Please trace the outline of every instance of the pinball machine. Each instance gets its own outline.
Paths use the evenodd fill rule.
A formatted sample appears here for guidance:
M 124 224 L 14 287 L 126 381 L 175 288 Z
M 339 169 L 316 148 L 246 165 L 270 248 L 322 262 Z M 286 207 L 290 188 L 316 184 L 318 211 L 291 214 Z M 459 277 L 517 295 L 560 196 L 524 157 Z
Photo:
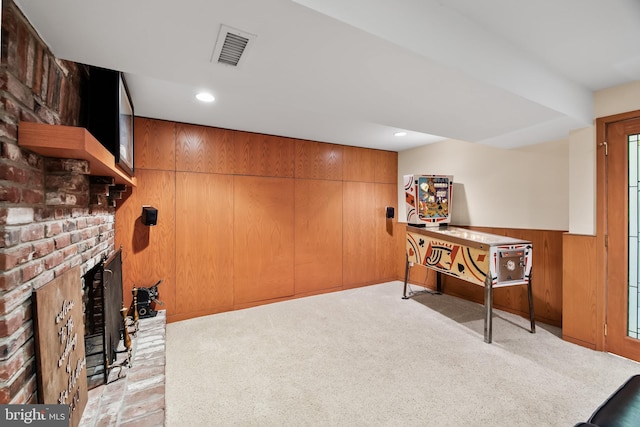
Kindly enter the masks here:
M 450 226 L 452 209 L 453 177 L 448 175 L 405 175 L 404 180 L 404 188 L 406 204 L 407 227 L 406 234 L 406 263 L 403 296 L 404 300 L 408 298 L 407 291 L 410 269 L 414 265 L 420 265 L 437 272 L 436 287 L 437 293 L 442 291 L 441 273 L 484 287 L 485 318 L 484 323 L 484 342 L 492 343 L 492 319 L 493 289 L 501 287 L 523 285 L 527 287 L 531 332 L 535 333 L 535 324 L 531 283 L 532 261 L 532 243 L 528 241 Z

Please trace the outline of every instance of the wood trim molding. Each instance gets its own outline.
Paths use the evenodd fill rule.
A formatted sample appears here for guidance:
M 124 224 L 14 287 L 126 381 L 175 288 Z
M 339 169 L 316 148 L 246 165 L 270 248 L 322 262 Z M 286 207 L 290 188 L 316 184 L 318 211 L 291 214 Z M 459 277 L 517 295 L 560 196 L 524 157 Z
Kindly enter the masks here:
M 596 309 L 596 325 L 602 325 L 602 333 L 595 336 L 595 350 L 604 351 L 604 329 L 606 306 L 604 302 L 606 299 L 606 254 L 605 245 L 606 223 L 606 216 L 605 201 L 606 197 L 605 184 L 606 177 L 605 164 L 605 147 L 600 145 L 606 140 L 606 123 L 609 123 L 603 119 L 597 119 L 596 122 L 596 224 L 596 298 L 598 302 Z

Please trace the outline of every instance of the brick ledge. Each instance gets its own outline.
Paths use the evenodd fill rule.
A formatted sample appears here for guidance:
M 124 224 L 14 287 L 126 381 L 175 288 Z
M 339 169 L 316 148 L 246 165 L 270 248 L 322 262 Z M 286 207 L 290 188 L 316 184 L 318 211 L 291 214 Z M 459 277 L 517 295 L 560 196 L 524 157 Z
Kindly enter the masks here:
M 129 426 L 146 427 L 164 425 L 165 419 L 165 349 L 166 327 L 166 311 L 159 311 L 155 318 L 140 319 L 137 337 L 132 337 L 132 368 L 123 368 L 121 378 L 117 379 L 118 369 L 112 370 L 108 384 L 97 387 L 89 391 L 87 404 L 79 425 L 85 427 L 109 426 L 124 427 Z

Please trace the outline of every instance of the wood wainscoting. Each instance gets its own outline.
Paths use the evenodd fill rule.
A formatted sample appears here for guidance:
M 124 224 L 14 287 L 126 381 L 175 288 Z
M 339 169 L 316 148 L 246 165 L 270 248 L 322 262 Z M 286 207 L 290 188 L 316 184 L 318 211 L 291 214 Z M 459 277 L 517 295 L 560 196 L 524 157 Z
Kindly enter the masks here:
M 481 227 L 468 226 L 464 228 L 531 241 L 533 245 L 533 259 L 532 282 L 535 316 L 538 321 L 556 326 L 562 326 L 563 296 L 563 237 L 564 231 Z M 517 314 L 528 319 L 528 300 L 526 286 L 511 286 L 513 287 L 495 288 L 494 293 L 494 308 Z M 453 277 L 442 275 L 443 293 L 459 297 L 482 304 L 484 303 L 484 292 L 483 288 Z M 435 289 L 435 272 L 422 266 L 415 266 L 411 268 L 410 283 Z M 404 280 L 405 257 L 403 250 L 397 258 L 398 264 L 398 277 Z M 398 224 L 400 238 L 404 246 L 406 224 Z
M 604 331 L 596 325 L 603 323 L 598 321 L 597 269 L 596 256 L 596 236 L 568 234 L 563 234 L 563 257 L 564 261 L 563 278 L 563 339 L 593 349 L 599 349 L 597 342 L 602 339 Z

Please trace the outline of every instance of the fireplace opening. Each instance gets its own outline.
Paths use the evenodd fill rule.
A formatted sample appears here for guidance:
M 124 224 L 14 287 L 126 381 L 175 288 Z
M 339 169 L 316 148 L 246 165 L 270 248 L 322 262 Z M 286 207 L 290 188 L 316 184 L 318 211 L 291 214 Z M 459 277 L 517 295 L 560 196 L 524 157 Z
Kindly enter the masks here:
M 123 307 L 122 272 L 122 253 L 119 249 L 109 258 L 105 259 L 87 272 L 83 277 L 83 297 L 85 332 L 85 345 L 88 388 L 91 389 L 108 382 L 109 369 L 117 358 L 117 349 L 122 338 L 124 329 L 122 308 Z

